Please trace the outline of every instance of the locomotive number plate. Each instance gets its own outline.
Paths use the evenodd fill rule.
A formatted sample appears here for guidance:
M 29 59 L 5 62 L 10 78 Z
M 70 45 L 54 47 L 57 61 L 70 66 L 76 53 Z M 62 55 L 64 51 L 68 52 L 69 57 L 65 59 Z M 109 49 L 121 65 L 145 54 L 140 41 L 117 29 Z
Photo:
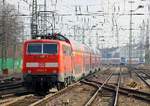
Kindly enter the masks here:
M 45 67 L 45 63 L 39 63 L 39 67 Z

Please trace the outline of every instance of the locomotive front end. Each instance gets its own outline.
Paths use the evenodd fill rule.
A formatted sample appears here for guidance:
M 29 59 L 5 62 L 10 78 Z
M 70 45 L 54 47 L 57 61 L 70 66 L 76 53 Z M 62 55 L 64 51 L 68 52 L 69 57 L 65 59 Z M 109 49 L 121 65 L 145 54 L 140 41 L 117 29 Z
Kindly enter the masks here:
M 29 89 L 40 90 L 47 90 L 55 85 L 57 85 L 56 84 L 58 80 L 59 62 L 59 43 L 58 43 L 54 41 L 51 42 L 50 40 L 30 40 L 32 41 L 25 42 L 24 46 L 23 63 L 23 74 L 24 82 L 25 86 Z

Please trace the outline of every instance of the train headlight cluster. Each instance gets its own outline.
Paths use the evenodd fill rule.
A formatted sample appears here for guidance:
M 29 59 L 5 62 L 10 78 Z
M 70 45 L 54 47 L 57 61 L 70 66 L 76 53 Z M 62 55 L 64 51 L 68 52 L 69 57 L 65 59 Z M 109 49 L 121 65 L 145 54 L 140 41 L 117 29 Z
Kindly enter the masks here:
M 31 70 L 28 70 L 28 73 L 31 74 Z
M 57 73 L 57 70 L 53 70 L 52 73 L 55 74 Z

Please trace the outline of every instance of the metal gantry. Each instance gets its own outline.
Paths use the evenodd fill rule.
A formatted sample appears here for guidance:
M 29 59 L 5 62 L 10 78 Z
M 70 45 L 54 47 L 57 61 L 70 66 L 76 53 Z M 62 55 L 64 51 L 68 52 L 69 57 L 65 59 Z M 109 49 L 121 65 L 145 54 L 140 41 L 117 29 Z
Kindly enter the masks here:
M 43 10 L 42 11 L 39 9 L 38 14 L 39 14 L 39 17 L 38 17 L 38 27 L 40 27 L 41 26 L 41 29 L 40 28 L 38 29 L 38 34 L 45 35 L 47 34 L 47 21 L 49 21 L 47 19 L 48 16 L 47 15 L 48 12 L 47 12 L 47 5 L 46 5 L 46 0 L 43 1 L 44 2 L 44 5 L 41 5 L 41 7 L 44 7 L 42 8 Z M 39 18 L 41 19 L 39 20 Z M 39 21 L 41 21 L 39 22 Z M 44 9 L 43 8 L 44 8 Z M 41 23 L 40 23 L 41 22 Z
M 38 19 L 37 21 L 38 16 L 37 11 L 37 0 L 33 0 L 32 3 L 32 12 L 31 25 L 31 37 L 33 40 L 38 33 L 38 24 L 37 23 Z

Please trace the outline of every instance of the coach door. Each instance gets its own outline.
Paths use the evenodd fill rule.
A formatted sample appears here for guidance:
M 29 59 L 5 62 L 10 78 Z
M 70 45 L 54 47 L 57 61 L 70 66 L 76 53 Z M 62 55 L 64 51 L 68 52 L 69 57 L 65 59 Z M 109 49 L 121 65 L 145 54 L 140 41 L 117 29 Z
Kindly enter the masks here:
M 71 58 L 71 47 L 66 45 L 63 45 L 63 68 L 66 75 L 67 76 L 71 76 L 72 69 Z

